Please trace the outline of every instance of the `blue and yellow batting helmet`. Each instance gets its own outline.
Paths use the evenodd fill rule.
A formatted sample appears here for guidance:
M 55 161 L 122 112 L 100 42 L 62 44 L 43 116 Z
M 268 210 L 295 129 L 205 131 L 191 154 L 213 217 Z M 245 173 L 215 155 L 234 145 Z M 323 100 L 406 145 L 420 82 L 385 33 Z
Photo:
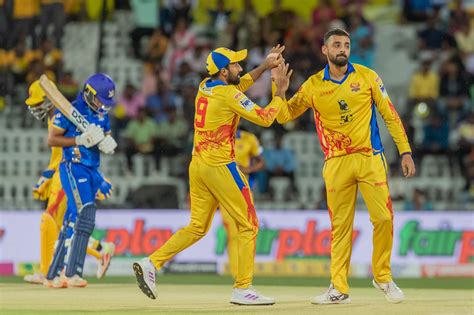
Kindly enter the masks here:
M 209 74 L 212 75 L 216 74 L 217 72 L 231 63 L 235 63 L 244 60 L 247 56 L 247 48 L 236 52 L 227 48 L 220 47 L 214 50 L 208 55 L 206 68 L 207 68 Z

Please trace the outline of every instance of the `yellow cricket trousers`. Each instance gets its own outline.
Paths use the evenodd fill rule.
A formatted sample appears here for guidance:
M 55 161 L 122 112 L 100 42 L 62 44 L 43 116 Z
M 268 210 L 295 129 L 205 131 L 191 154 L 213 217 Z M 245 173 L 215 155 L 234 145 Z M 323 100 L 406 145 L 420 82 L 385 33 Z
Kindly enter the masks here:
M 383 154 L 369 156 L 358 153 L 355 153 L 333 158 L 326 161 L 323 170 L 323 175 L 326 186 L 328 208 L 332 226 L 331 261 L 331 280 L 335 288 L 346 295 L 349 291 L 348 278 L 352 248 L 353 222 L 358 188 L 367 206 L 373 228 L 373 246 L 372 265 L 374 278 L 378 282 L 388 282 L 392 280 L 390 262 L 393 239 L 393 216 L 392 205 L 387 180 L 386 162 Z
M 207 233 L 211 225 L 215 211 L 219 205 L 231 216 L 238 229 L 237 237 L 239 253 L 238 258 L 238 270 L 234 284 L 234 288 L 246 288 L 252 284 L 255 254 L 256 239 L 258 231 L 258 221 L 253 202 L 253 198 L 247 180 L 238 168 L 235 162 L 220 166 L 211 166 L 205 163 L 201 158 L 193 156 L 189 169 L 191 208 L 191 217 L 189 225 L 179 230 L 160 248 L 149 257 L 158 270 L 174 256 L 198 241 Z
M 54 254 L 54 246 L 59 234 L 63 221 L 64 216 L 67 206 L 67 199 L 61 185 L 58 171 L 56 171 L 51 180 L 47 206 L 41 217 L 40 232 L 40 270 L 41 274 L 46 275 Z
M 226 231 L 227 237 L 227 249 L 229 266 L 232 277 L 235 279 L 237 275 L 238 269 L 239 250 L 238 243 L 238 230 L 236 224 L 230 215 L 228 211 L 220 207 L 222 219 L 223 224 Z

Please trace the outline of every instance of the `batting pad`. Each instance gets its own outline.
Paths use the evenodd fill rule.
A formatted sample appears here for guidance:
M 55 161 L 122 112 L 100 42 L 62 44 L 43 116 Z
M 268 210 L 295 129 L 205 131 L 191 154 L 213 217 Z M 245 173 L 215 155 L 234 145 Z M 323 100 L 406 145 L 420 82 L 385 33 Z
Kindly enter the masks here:
M 78 212 L 78 214 L 73 237 L 66 268 L 66 277 L 71 277 L 76 274 L 82 277 L 83 269 L 89 238 L 94 229 L 95 223 L 96 206 L 92 202 L 83 206 Z

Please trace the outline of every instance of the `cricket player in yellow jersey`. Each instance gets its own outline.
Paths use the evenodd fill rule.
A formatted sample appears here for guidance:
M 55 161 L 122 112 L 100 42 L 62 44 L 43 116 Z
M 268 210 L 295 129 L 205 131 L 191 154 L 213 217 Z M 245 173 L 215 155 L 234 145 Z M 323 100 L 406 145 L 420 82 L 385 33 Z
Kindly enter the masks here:
M 250 190 L 252 188 L 254 179 L 252 175 L 265 167 L 265 161 L 263 155 L 263 149 L 260 144 L 258 138 L 253 134 L 240 128 L 236 131 L 235 144 L 235 161 L 240 171 L 247 177 Z M 230 272 L 234 279 L 236 278 L 238 269 L 238 259 L 239 255 L 238 244 L 238 231 L 237 226 L 227 210 L 221 208 L 221 213 L 223 224 L 227 234 L 227 249 Z
M 372 70 L 366 67 L 348 62 L 350 51 L 350 36 L 345 30 L 335 29 L 325 34 L 322 52 L 327 56 L 328 64 L 325 68 L 305 81 L 297 92 L 288 102 L 288 111 L 282 111 L 277 119 L 281 124 L 294 119 L 310 108 L 314 111 L 316 127 L 322 149 L 325 155 L 325 164 L 323 168 L 323 176 L 326 184 L 328 208 L 332 226 L 331 263 L 331 285 L 325 294 L 313 298 L 313 304 L 350 303 L 349 288 L 347 279 L 349 270 L 352 247 L 353 222 L 357 192 L 359 188 L 367 206 L 373 227 L 373 247 L 372 265 L 374 278 L 373 285 L 385 293 L 387 300 L 394 303 L 402 302 L 405 296 L 392 280 L 390 261 L 393 238 L 393 214 L 387 179 L 387 168 L 376 118 L 376 110 L 382 116 L 401 156 L 401 164 L 405 177 L 412 177 L 415 172 L 415 166 L 411 156 L 411 150 L 401 120 L 390 100 L 380 77 Z
M 54 246 L 62 226 L 67 204 L 67 200 L 59 178 L 58 166 L 62 159 L 62 148 L 52 147 L 50 161 L 48 167 L 43 171 L 41 176 L 33 190 L 33 194 L 35 199 L 43 201 L 47 200 L 47 206 L 41 217 L 40 234 L 40 268 L 39 272 L 31 275 L 27 275 L 23 278 L 26 282 L 38 284 L 46 284 L 45 277 L 48 271 L 54 252 Z M 39 85 L 39 80 L 32 83 L 29 89 L 29 96 L 25 102 L 30 112 L 37 119 L 42 121 L 46 116 L 48 120 L 48 129 L 52 127 L 53 116 L 55 108 Z M 100 241 L 90 238 L 87 252 L 98 260 L 97 278 L 102 278 L 107 270 L 115 247 L 113 243 L 101 243 Z M 99 191 L 97 197 L 99 199 L 104 199 L 107 197 Z
M 241 78 L 242 67 L 238 63 L 246 58 L 247 50 L 235 52 L 226 48 L 218 48 L 210 53 L 207 59 L 207 69 L 211 77 L 203 80 L 200 84 L 195 103 L 194 140 L 193 154 L 189 169 L 191 208 L 191 217 L 189 225 L 179 230 L 157 251 L 133 265 L 139 287 L 149 298 L 156 299 L 155 268 L 159 269 L 174 256 L 199 240 L 208 232 L 216 209 L 220 206 L 227 211 L 238 228 L 237 238 L 239 251 L 238 269 L 230 302 L 242 305 L 257 305 L 274 304 L 274 299 L 259 294 L 252 286 L 256 239 L 258 231 L 258 222 L 248 181 L 235 162 L 235 134 L 241 117 L 261 126 L 270 126 L 283 106 L 286 106 L 285 95 L 291 74 L 288 64 L 284 66 L 282 58 L 266 58 L 262 64 Z M 263 72 L 276 66 L 277 70 L 275 76 L 276 92 L 271 102 L 264 109 L 247 98 L 244 93 Z M 271 53 L 281 53 L 285 47 L 273 47 Z

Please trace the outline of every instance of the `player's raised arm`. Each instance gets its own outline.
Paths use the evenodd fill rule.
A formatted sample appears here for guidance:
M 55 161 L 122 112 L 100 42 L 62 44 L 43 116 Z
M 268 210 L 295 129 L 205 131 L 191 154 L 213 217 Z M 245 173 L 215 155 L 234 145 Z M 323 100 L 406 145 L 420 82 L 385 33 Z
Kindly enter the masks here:
M 289 79 L 291 76 L 293 71 L 289 69 L 289 65 L 280 64 L 277 69 L 275 77 L 276 90 L 275 95 L 270 103 L 264 108 L 254 103 L 241 92 L 237 91 L 236 92 L 233 98 L 233 102 L 230 104 L 231 110 L 240 116 L 252 122 L 261 126 L 268 127 L 273 123 L 282 107 L 286 106 L 285 93 L 289 85 Z

